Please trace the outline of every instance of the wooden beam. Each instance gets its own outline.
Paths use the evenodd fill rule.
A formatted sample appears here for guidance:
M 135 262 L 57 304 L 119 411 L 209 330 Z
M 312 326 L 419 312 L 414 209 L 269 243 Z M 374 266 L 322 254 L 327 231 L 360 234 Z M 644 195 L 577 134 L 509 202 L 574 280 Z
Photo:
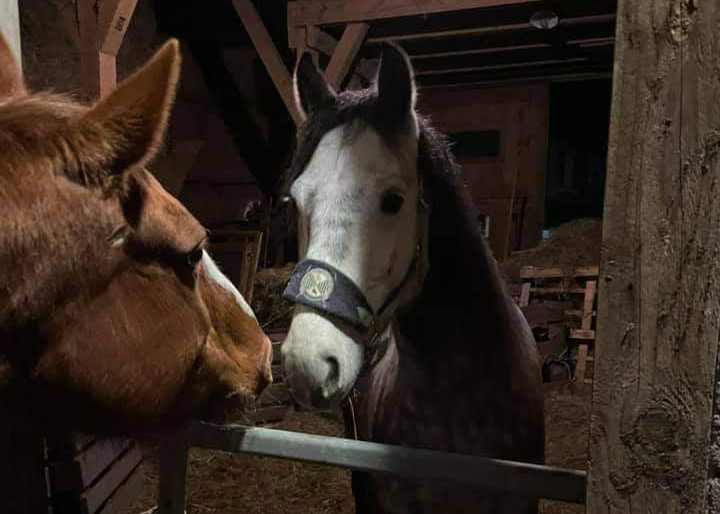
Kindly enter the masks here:
M 0 2 L 0 34 L 7 43 L 12 53 L 19 68 L 22 69 L 22 59 L 19 14 L 18 5 L 18 0 L 4 0 Z
M 354 23 L 347 25 L 339 42 L 334 51 L 324 74 L 327 81 L 334 89 L 339 89 L 349 70 L 358 52 L 364 41 L 368 31 L 369 26 L 364 23 Z
M 297 126 L 302 122 L 302 118 L 295 104 L 291 77 L 271 37 L 254 6 L 250 0 L 232 0 L 233 5 L 257 51 L 262 60 L 291 116 Z
M 98 31 L 99 89 L 100 96 L 107 95 L 117 84 L 117 67 L 116 58 L 138 1 L 139 0 L 113 0 L 100 3 L 100 13 L 98 23 Z
M 424 0 L 420 3 L 416 0 L 312 0 L 288 2 L 288 26 L 317 25 L 363 22 L 373 20 L 407 16 L 426 15 L 453 11 L 491 7 L 508 6 L 520 4 L 540 4 L 544 0 Z M 568 3 L 572 0 L 564 0 L 558 3 Z
M 720 471 L 716 457 L 720 448 L 720 429 L 713 417 L 719 415 L 716 398 L 720 392 L 716 367 L 720 332 L 720 234 L 717 227 L 720 216 L 720 83 L 717 79 L 720 57 L 716 28 L 720 25 L 720 5 L 717 1 L 659 2 L 652 0 L 619 0 L 617 36 L 605 197 L 593 399 L 589 447 L 588 514 L 628 513 L 701 514 L 719 511 L 720 507 L 708 492 L 717 493 Z
M 81 81 L 87 94 L 92 98 L 105 95 L 117 85 L 117 73 L 116 56 L 121 45 L 135 9 L 138 0 L 106 0 L 98 4 L 95 0 L 78 0 L 76 4 L 76 17 L 79 27 L 79 35 L 81 74 Z
M 306 47 L 320 52 L 328 56 L 333 56 L 335 52 L 338 42 L 335 38 L 326 32 L 319 28 L 314 26 L 310 26 L 306 28 L 307 32 L 306 41 Z M 373 59 L 359 59 L 354 70 L 354 74 L 360 76 L 368 81 L 374 80 L 377 68 L 378 61 Z M 357 80 L 354 75 L 353 80 Z
M 461 36 L 474 36 L 513 32 L 525 32 L 529 30 L 529 23 L 519 23 L 506 25 L 449 30 L 445 31 L 424 32 L 389 36 L 372 37 L 367 39 L 367 43 L 377 43 L 393 41 L 408 41 L 438 39 Z M 558 27 L 571 27 L 612 22 L 615 18 L 615 14 L 585 16 L 574 18 L 560 19 L 558 23 Z

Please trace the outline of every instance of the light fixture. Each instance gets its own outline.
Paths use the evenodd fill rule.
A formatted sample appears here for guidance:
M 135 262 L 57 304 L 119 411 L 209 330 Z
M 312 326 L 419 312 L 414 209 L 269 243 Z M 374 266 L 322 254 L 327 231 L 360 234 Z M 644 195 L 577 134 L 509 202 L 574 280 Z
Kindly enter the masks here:
M 554 11 L 548 10 L 540 10 L 532 14 L 529 21 L 530 25 L 535 28 L 544 30 L 548 30 L 553 28 L 557 26 L 559 21 L 559 17 Z

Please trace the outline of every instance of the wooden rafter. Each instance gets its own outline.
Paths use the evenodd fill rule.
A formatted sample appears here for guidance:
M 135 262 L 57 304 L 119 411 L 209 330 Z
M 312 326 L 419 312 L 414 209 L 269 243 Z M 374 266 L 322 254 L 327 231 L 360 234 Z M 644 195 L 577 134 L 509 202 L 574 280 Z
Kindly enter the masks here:
M 113 89 L 117 82 L 117 70 L 116 57 L 137 4 L 138 0 L 112 0 L 101 4 L 98 38 L 99 80 L 99 92 L 102 97 Z
M 424 15 L 469 9 L 539 3 L 544 0 L 424 0 L 420 2 L 413 0 L 316 0 L 312 1 L 298 1 L 288 3 L 288 26 L 335 24 L 360 22 L 404 16 Z
M 301 123 L 302 118 L 295 104 L 292 88 L 292 79 L 282 59 L 280 54 L 256 9 L 250 0 L 232 0 L 233 5 L 257 51 L 262 60 L 291 116 L 296 125 Z
M 107 0 L 100 2 L 97 9 L 95 0 L 78 0 L 76 4 L 76 18 L 78 22 L 79 43 L 80 47 L 81 78 L 85 91 L 92 97 L 101 96 L 108 93 L 117 84 L 117 74 L 116 57 L 123 40 L 138 1 L 139 0 Z
M 452 37 L 464 37 L 516 32 L 528 30 L 528 23 L 513 24 L 484 27 L 478 27 L 430 32 L 422 32 L 390 36 L 368 37 L 367 43 L 377 43 L 387 41 L 407 41 L 441 39 Z M 615 19 L 615 13 L 607 14 L 577 17 L 577 18 L 560 19 L 558 23 L 559 28 L 583 26 L 606 23 L 612 23 Z
M 318 27 L 311 26 L 307 28 L 306 47 L 320 52 L 328 56 L 332 56 L 335 52 L 338 42 L 334 37 Z M 359 59 L 354 68 L 353 72 L 368 81 L 373 81 L 377 65 L 377 61 L 370 59 Z
M 365 39 L 369 26 L 364 23 L 352 23 L 347 25 L 340 40 L 333 53 L 330 61 L 325 71 L 325 77 L 329 84 L 336 89 L 339 89 Z

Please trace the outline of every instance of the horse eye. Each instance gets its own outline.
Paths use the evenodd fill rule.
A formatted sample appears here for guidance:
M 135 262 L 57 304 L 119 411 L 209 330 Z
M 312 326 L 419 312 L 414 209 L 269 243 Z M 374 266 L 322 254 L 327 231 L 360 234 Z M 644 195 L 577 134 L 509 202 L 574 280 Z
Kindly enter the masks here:
M 202 260 L 203 254 L 203 247 L 197 247 L 187 254 L 187 260 L 189 265 L 194 268 Z
M 399 212 L 402 206 L 404 201 L 403 197 L 395 193 L 388 193 L 382 198 L 381 205 L 381 209 L 383 213 L 388 214 L 395 214 Z

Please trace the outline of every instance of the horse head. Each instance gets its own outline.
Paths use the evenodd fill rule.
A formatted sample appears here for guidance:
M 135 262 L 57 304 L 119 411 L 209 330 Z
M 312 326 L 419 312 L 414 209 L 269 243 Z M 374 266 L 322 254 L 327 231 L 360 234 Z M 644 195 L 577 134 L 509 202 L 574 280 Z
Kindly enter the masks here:
M 424 275 L 428 215 L 417 165 L 419 130 L 415 109 L 415 85 L 409 59 L 399 47 L 388 43 L 384 48 L 375 84 L 367 90 L 337 93 L 328 85 L 307 54 L 299 60 L 294 77 L 296 102 L 305 119 L 299 133 L 299 143 L 293 162 L 288 186 L 289 196 L 297 211 L 297 225 L 301 259 L 285 295 L 297 303 L 288 335 L 282 348 L 284 374 L 295 399 L 302 405 L 323 409 L 336 408 L 351 389 L 362 370 L 373 364 L 382 354 L 396 309 L 413 298 L 421 287 Z
M 203 411 L 213 398 L 232 396 L 252 400 L 270 380 L 271 345 L 240 294 L 217 268 L 206 250 L 207 230 L 144 169 L 155 155 L 164 135 L 179 76 L 180 62 L 179 44 L 174 39 L 164 45 L 148 63 L 90 108 L 59 95 L 29 93 L 4 41 L 0 38 L 0 206 L 0 392 L 5 397 L 18 397 L 45 416 L 65 419 L 83 425 L 99 420 L 105 430 L 117 419 L 138 427 Z

